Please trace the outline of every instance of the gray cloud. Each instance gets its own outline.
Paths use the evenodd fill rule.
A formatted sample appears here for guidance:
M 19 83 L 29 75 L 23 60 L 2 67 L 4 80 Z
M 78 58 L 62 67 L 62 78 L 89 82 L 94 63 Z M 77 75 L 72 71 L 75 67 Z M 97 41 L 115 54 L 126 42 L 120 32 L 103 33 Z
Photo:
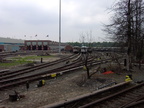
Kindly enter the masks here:
M 49 34 L 49 39 L 53 40 L 58 41 L 58 20 L 59 12 L 58 14 L 59 8 L 58 1 L 55 1 L 55 4 L 49 3 L 53 0 L 10 0 L 12 1 L 6 0 L 1 0 L 0 3 L 0 27 L 1 29 L 0 36 L 10 37 L 14 34 L 16 38 L 25 38 L 22 36 L 27 35 L 27 39 L 30 39 L 31 35 L 39 34 L 38 35 L 39 39 L 47 39 L 45 35 Z M 115 0 L 99 0 L 101 1 L 95 0 L 61 0 L 62 2 L 62 41 L 79 41 L 79 35 L 81 32 L 85 32 L 91 30 L 89 29 L 93 30 L 93 35 L 94 35 L 96 39 L 101 36 L 104 36 L 101 30 L 102 26 L 101 22 L 102 23 L 107 23 L 110 21 L 108 20 L 109 16 L 106 10 L 108 8 L 112 5 Z M 39 4 L 42 3 L 44 4 Z

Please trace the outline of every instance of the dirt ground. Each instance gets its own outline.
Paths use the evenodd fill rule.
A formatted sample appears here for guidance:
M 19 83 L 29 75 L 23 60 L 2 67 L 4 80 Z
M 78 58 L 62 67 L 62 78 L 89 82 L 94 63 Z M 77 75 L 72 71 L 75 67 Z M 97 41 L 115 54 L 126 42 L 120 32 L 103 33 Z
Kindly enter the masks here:
M 116 82 L 119 83 L 124 81 L 127 74 L 131 74 L 133 78 L 133 82 L 144 80 L 144 65 L 140 71 L 137 67 L 134 67 L 133 71 L 130 73 L 123 71 L 118 74 L 117 73 L 107 74 L 105 75 L 101 73 L 97 73 L 90 78 L 92 79 L 87 79 L 86 76 L 86 71 L 82 70 L 80 70 L 73 72 L 69 74 L 65 74 L 58 77 L 50 80 L 46 80 L 46 85 L 38 88 L 34 86 L 38 83 L 36 82 L 34 82 L 30 84 L 30 87 L 28 91 L 26 89 L 25 85 L 22 85 L 18 87 L 12 88 L 14 89 L 8 90 L 0 91 L 0 96 L 3 96 L 3 99 L 0 100 L 0 108 L 38 108 L 42 106 L 50 104 L 61 101 L 62 100 L 67 100 L 67 99 L 76 97 L 82 95 L 86 93 L 91 93 L 89 92 L 95 91 L 100 87 L 112 82 Z M 13 102 L 9 101 L 8 97 L 12 90 L 16 89 L 20 94 L 26 96 L 15 102 Z M 96 67 L 97 68 L 95 65 L 91 70 L 92 73 Z

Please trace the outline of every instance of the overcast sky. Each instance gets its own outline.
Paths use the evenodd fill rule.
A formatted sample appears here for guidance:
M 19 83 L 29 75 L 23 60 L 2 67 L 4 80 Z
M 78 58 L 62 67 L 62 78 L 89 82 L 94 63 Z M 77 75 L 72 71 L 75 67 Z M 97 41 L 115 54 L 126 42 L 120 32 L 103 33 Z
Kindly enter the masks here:
M 44 40 L 46 39 L 55 41 L 59 41 L 59 0 L 0 0 L 0 37 L 5 37 L 21 39 L 34 39 Z M 93 39 L 93 41 L 105 41 L 107 40 L 105 34 L 101 29 L 103 28 L 102 23 L 108 24 L 109 23 L 109 19 L 110 15 L 107 10 L 107 9 L 111 7 L 116 0 L 61 0 L 61 14 L 62 18 L 61 23 L 61 41 L 64 42 L 78 42 L 81 34 L 85 34 L 91 31 Z

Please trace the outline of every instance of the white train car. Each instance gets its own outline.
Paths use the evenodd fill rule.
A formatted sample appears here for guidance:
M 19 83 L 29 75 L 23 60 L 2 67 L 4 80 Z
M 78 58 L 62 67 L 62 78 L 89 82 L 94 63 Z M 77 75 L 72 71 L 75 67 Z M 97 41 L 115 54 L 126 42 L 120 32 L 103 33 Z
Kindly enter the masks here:
M 74 46 L 73 49 L 73 53 L 80 53 L 80 47 L 78 46 Z
M 82 46 L 81 49 L 81 53 L 85 54 L 86 53 L 88 52 L 88 47 L 86 46 Z

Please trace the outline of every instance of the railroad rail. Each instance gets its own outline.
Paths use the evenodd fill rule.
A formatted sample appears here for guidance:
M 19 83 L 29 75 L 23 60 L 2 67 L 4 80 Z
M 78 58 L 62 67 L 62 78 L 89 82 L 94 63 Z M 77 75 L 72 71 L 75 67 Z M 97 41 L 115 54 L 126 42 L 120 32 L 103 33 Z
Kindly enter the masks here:
M 31 73 L 31 75 L 27 75 L 23 76 L 24 73 L 34 72 L 34 70 L 36 70 L 41 69 L 45 67 L 47 68 L 49 66 L 55 65 L 60 62 L 65 62 L 65 61 L 73 59 L 75 60 L 73 60 L 73 61 L 75 64 L 76 65 L 79 63 L 76 61 L 80 61 L 79 58 L 80 60 L 80 56 L 76 55 L 71 55 L 73 56 L 68 57 L 58 60 L 48 63 L 41 64 L 41 65 L 28 68 L 12 72 L 4 72 L 3 74 L 3 71 L 0 75 L 1 75 L 0 80 L 0 89 L 15 85 L 19 84 L 24 83 L 27 81 L 32 81 L 37 80 L 43 78 L 45 78 L 48 74 L 51 75 L 50 73 L 55 73 L 71 67 L 71 64 L 69 64 L 66 66 L 64 66 L 53 69 L 46 71 L 42 71 L 38 73 Z M 78 56 L 77 58 L 75 57 L 77 56 Z M 77 59 L 75 59 L 74 58 L 75 58 Z M 21 76 L 18 76 L 19 75 Z
M 110 87 L 105 88 L 94 91 L 90 93 L 84 94 L 77 97 L 72 98 L 65 100 L 63 100 L 59 102 L 47 105 L 40 107 L 41 108 L 60 108 L 64 107 L 65 108 L 78 108 L 79 106 L 84 104 L 86 102 L 84 101 L 90 98 L 95 97 L 100 98 L 98 97 L 102 96 L 110 91 L 111 91 L 115 90 L 119 88 L 123 88 L 127 86 L 129 86 L 130 83 L 128 82 L 123 82 L 118 84 L 117 84 Z
M 34 66 L 30 67 L 15 71 L 3 72 L 0 73 L 0 80 L 6 79 L 9 78 L 20 75 L 27 73 L 32 72 L 36 70 L 40 69 L 54 65 L 59 64 L 57 63 L 68 61 L 66 60 L 72 59 L 78 56 L 77 60 L 78 59 L 80 59 L 80 56 L 76 55 L 71 55 L 71 56 L 60 59 L 52 62 L 44 63 Z
M 34 73 L 30 75 L 24 76 L 20 76 L 16 78 L 9 78 L 11 77 L 9 75 L 5 76 L 2 76 L 0 82 L 1 86 L 0 84 L 0 90 L 2 90 L 2 89 L 14 86 L 21 84 L 26 83 L 26 81 L 30 81 L 29 82 L 41 79 L 46 79 L 50 78 L 51 74 L 56 73 L 57 75 L 61 75 L 61 73 L 64 73 L 79 69 L 80 69 L 84 66 L 84 62 L 82 62 L 82 61 L 78 56 L 77 60 L 74 60 L 73 63 L 68 64 L 57 68 L 46 71 L 42 71 L 39 73 Z M 94 60 L 93 56 L 91 59 L 91 56 L 88 60 L 88 65 L 95 65 L 108 62 L 109 60 L 110 59 L 99 61 L 92 61 Z M 3 79 L 7 77 L 8 77 L 10 77 L 7 79 Z M 28 71 L 30 70 L 25 70 Z M 22 72 L 24 71 L 19 71 Z
M 115 85 L 111 87 L 109 87 L 90 93 L 74 98 L 61 101 L 57 103 L 55 103 L 41 107 L 39 108 L 63 108 L 61 107 L 68 108 L 143 108 L 144 106 L 144 87 L 144 83 L 133 85 L 130 84 L 130 82 L 124 82 Z
M 62 59 L 61 59 L 57 61 L 57 60 L 51 63 L 51 65 L 46 63 L 44 63 L 48 65 L 44 66 L 44 64 L 40 65 L 40 67 L 36 66 L 24 69 L 25 70 L 21 70 L 17 72 L 18 71 L 14 72 L 7 72 L 10 74 L 5 73 L 1 73 L 0 76 L 0 90 L 2 90 L 6 88 L 15 86 L 26 83 L 28 81 L 30 82 L 42 79 L 47 79 L 51 78 L 52 73 L 53 74 L 56 74 L 58 76 L 62 74 L 60 73 L 67 73 L 75 70 L 82 69 L 85 64 L 85 62 L 86 61 L 82 60 L 81 55 L 77 56 L 76 55 L 72 55 L 72 56 Z M 96 61 L 95 56 L 89 56 L 87 62 L 87 66 L 90 66 L 102 64 L 106 63 L 112 60 L 113 59 L 97 60 Z M 55 65 L 53 69 L 47 70 L 43 71 L 45 70 L 40 70 L 40 72 L 38 72 L 38 73 L 33 70 L 43 69 L 42 68 L 54 65 L 59 61 L 62 62 L 67 61 L 71 60 L 69 59 L 72 59 L 70 63 L 66 64 L 56 68 Z M 31 71 L 31 74 L 27 74 L 25 73 L 30 73 Z
M 78 107 L 81 108 L 86 108 L 90 107 L 92 108 L 99 107 L 104 108 L 106 106 L 110 108 L 134 108 L 134 106 L 138 107 L 138 105 L 141 105 L 144 98 L 144 92 L 143 94 L 144 88 L 144 83 L 140 84 L 124 89 L 115 93 L 100 99 L 89 103 L 85 105 Z M 113 102 L 112 104 L 110 103 Z

